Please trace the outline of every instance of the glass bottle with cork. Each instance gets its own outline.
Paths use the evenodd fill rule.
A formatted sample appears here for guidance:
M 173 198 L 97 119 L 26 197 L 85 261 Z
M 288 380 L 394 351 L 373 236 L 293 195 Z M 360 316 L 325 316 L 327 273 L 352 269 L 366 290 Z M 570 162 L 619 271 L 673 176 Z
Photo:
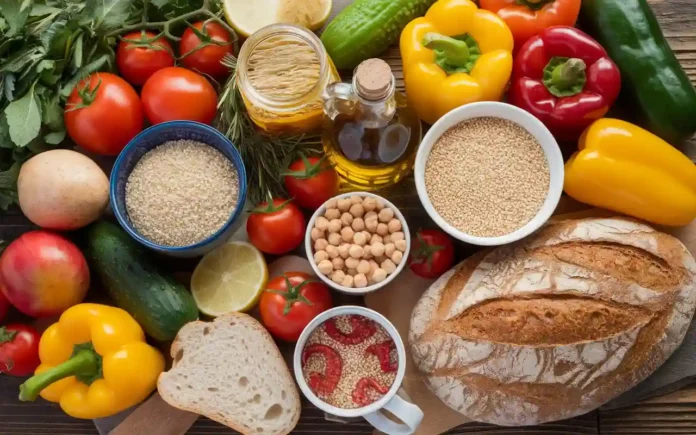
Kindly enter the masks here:
M 397 183 L 409 174 L 413 166 L 422 133 L 421 123 L 416 113 L 408 105 L 405 95 L 395 90 L 395 79 L 388 64 L 380 59 L 369 59 L 360 64 L 355 70 L 352 83 L 335 83 L 327 87 L 323 94 L 325 119 L 322 141 L 327 158 L 334 166 L 342 180 L 342 189 L 377 190 Z

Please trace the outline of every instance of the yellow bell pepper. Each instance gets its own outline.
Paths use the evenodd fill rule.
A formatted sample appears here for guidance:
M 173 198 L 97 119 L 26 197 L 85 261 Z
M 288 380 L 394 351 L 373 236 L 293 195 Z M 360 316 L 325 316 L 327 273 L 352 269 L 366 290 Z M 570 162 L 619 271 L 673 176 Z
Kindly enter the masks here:
M 588 127 L 579 140 L 579 149 L 565 165 L 565 192 L 578 201 L 625 214 L 657 224 L 676 226 L 686 225 L 696 218 L 696 167 L 691 160 L 660 138 L 639 127 L 624 121 L 606 118 L 598 120 Z
M 514 43 L 512 34 L 505 22 L 492 12 L 480 9 L 471 0 L 440 0 L 433 4 L 424 17 L 420 17 L 409 23 L 401 34 L 400 45 L 406 91 L 409 102 L 423 121 L 432 124 L 449 111 L 465 104 L 480 101 L 496 101 L 502 98 L 512 71 L 512 51 Z
M 41 362 L 35 375 L 20 386 L 20 401 L 34 401 L 39 394 L 46 400 L 59 403 L 64 412 L 75 418 L 91 419 L 111 416 L 143 401 L 156 387 L 158 376 L 164 369 L 164 358 L 158 350 L 146 343 L 143 330 L 127 312 L 118 308 L 95 304 L 79 304 L 68 309 L 61 316 L 58 322 L 50 326 L 42 335 L 39 345 L 39 355 Z

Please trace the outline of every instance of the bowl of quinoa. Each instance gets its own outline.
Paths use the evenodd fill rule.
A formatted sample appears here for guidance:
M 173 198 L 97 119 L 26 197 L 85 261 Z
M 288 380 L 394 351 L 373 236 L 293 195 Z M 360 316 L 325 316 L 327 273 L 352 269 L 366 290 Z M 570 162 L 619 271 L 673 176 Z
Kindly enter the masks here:
M 143 131 L 127 145 L 116 160 L 111 176 L 111 204 L 118 222 L 129 235 L 145 246 L 158 252 L 179 257 L 192 257 L 202 255 L 225 242 L 239 228 L 246 195 L 246 173 L 240 154 L 231 142 L 215 129 L 207 125 L 191 121 L 173 121 L 155 125 Z
M 562 195 L 564 176 L 564 164 L 560 149 L 552 134 L 537 118 L 525 111 L 509 104 L 497 102 L 481 102 L 466 105 L 453 110 L 436 122 L 421 142 L 414 169 L 415 182 L 420 200 L 431 218 L 444 230 L 457 239 L 474 245 L 491 246 L 506 244 L 522 239 L 540 228 L 552 215 Z
M 404 377 L 406 356 L 403 343 L 395 327 L 382 315 L 367 308 L 355 306 L 342 306 L 325 311 L 311 321 L 304 330 L 297 343 L 294 355 L 294 371 L 297 382 L 304 395 L 316 406 L 328 413 L 344 417 L 363 417 L 384 407 L 396 394 Z

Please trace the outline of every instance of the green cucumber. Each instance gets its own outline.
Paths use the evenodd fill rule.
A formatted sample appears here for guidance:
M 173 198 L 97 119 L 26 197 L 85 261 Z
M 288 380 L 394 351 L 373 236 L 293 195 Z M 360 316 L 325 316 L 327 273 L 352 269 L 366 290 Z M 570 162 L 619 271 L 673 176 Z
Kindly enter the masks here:
M 333 19 L 322 34 L 321 39 L 329 55 L 338 69 L 350 69 L 355 67 L 363 61 L 378 56 L 391 45 L 397 42 L 402 31 L 407 24 L 414 19 L 423 15 L 436 0 L 355 0 Z
M 173 340 L 181 327 L 188 323 L 197 319 L 199 314 L 195 301 L 186 288 L 172 277 L 161 272 L 148 258 L 148 254 L 120 228 L 108 222 L 99 221 L 88 228 L 85 253 L 102 284 L 119 307 L 131 314 L 149 336 L 160 341 Z

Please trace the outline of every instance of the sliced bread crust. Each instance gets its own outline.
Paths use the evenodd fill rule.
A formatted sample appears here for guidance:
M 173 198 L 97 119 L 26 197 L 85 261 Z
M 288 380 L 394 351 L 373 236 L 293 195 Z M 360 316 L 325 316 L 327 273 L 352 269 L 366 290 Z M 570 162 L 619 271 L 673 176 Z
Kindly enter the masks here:
M 250 316 L 239 313 L 229 313 L 210 322 L 196 321 L 188 324 L 180 330 L 171 347 L 171 355 L 174 360 L 174 368 L 161 374 L 158 380 L 158 390 L 163 399 L 170 405 L 183 410 L 198 413 L 247 435 L 284 435 L 290 433 L 299 420 L 301 405 L 299 394 L 289 370 L 281 354 L 271 336 L 260 323 Z

